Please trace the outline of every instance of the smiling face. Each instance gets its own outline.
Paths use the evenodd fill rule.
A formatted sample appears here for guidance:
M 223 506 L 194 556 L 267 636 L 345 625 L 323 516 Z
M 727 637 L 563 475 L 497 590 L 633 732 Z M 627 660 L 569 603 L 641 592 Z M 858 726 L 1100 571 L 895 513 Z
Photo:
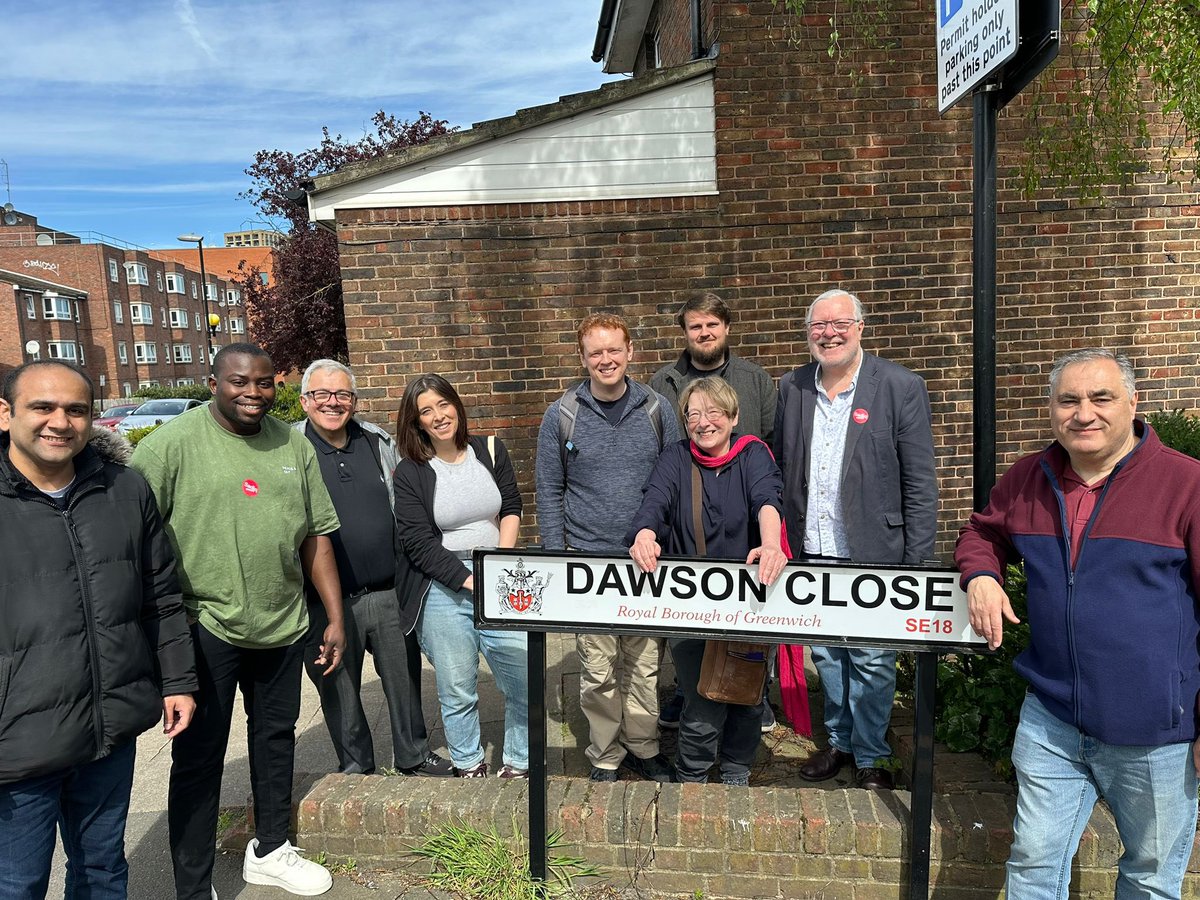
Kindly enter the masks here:
M 715 368 L 724 361 L 727 351 L 728 325 L 719 317 L 712 313 L 696 311 L 685 312 L 683 327 L 687 342 L 687 350 L 694 366 L 701 369 Z
M 707 394 L 700 390 L 696 390 L 688 398 L 685 413 L 685 420 L 687 431 L 693 442 L 706 456 L 715 457 L 724 455 L 730 450 L 732 432 L 738 421 L 736 413 L 731 416 L 717 405 Z
M 813 357 L 823 369 L 835 372 L 845 371 L 855 364 L 858 358 L 864 324 L 858 318 L 853 300 L 846 294 L 836 294 L 819 302 L 813 307 L 807 324 L 809 348 Z M 833 323 L 843 323 L 852 322 L 844 333 L 838 333 Z
M 1137 402 L 1136 390 L 1131 396 L 1123 380 L 1120 368 L 1111 359 L 1095 359 L 1069 365 L 1062 370 L 1052 390 L 1050 406 L 1051 424 L 1054 436 L 1068 452 L 1073 468 L 1080 473 L 1113 467 L 1136 443 L 1133 426 Z
M 459 415 L 454 403 L 434 390 L 427 390 L 418 395 L 416 402 L 419 426 L 430 440 L 435 452 L 457 448 L 456 435 L 459 425 Z
M 334 369 L 317 369 L 311 373 L 308 380 L 307 393 L 301 396 L 301 405 L 309 421 L 319 434 L 327 440 L 331 438 L 339 440 L 345 438 L 345 430 L 356 409 L 357 400 L 349 376 L 344 372 Z M 311 395 L 319 392 L 330 392 L 325 400 L 318 400 Z M 350 399 L 338 399 L 337 394 L 349 395 Z
M 261 430 L 261 421 L 274 403 L 276 392 L 273 367 L 270 358 L 239 353 L 228 353 L 220 359 L 220 369 L 209 378 L 209 386 L 213 393 L 213 402 L 209 408 L 216 422 L 230 432 L 244 436 L 256 434 Z
M 88 386 L 82 377 L 64 366 L 48 365 L 28 368 L 18 377 L 11 405 L 0 399 L 0 428 L 10 435 L 9 459 L 13 466 L 36 486 L 43 489 L 56 489 L 69 484 L 74 475 L 73 459 L 84 448 L 91 434 L 91 398 Z
M 594 327 L 581 337 L 581 359 L 590 376 L 592 395 L 598 399 L 607 400 L 617 400 L 625 391 L 624 378 L 633 354 L 632 344 L 621 330 L 604 327 Z

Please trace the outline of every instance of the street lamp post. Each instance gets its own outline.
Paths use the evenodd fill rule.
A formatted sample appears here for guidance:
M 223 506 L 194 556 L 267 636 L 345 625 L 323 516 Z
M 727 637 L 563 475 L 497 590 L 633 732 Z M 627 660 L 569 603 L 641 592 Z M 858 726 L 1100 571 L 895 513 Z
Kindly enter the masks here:
M 198 246 L 200 271 L 202 282 L 202 291 L 205 308 L 205 320 L 207 344 L 207 367 L 205 377 L 207 379 L 207 370 L 211 368 L 213 357 L 213 343 L 212 339 L 213 329 L 213 315 L 211 311 L 204 260 L 203 245 L 203 236 L 191 233 L 178 235 L 178 240 L 182 242 L 196 243 Z

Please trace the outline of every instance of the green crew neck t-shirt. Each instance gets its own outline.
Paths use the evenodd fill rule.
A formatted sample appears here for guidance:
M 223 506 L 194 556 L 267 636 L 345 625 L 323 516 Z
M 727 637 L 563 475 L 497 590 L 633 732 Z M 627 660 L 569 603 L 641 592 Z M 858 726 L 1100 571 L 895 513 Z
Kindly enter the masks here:
M 325 535 L 338 529 L 339 521 L 321 475 L 314 449 L 306 437 L 269 415 L 263 418 L 260 433 L 248 437 L 233 434 L 219 425 L 206 405 L 185 413 L 143 438 L 130 461 L 151 485 L 177 559 L 184 603 L 189 614 L 214 635 L 235 646 L 258 649 L 291 645 L 305 634 L 308 624 L 298 548 L 309 535 Z

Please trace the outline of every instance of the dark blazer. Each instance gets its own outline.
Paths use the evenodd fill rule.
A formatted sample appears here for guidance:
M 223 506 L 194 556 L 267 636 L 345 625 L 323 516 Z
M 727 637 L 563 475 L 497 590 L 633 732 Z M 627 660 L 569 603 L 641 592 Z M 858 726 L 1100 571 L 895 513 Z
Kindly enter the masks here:
M 867 420 L 861 424 L 850 418 L 843 460 L 841 488 L 842 514 L 853 560 L 858 563 L 919 564 L 932 558 L 936 533 L 937 489 L 928 394 L 923 378 L 901 366 L 864 352 L 853 402 L 853 410 L 866 410 Z M 797 553 L 802 547 L 806 524 L 812 428 L 817 397 L 814 362 L 791 371 L 781 379 L 773 448 L 784 477 L 785 520 Z
M 428 462 L 420 463 L 410 459 L 400 459 L 393 476 L 397 530 L 397 563 L 396 590 L 401 612 L 401 625 L 406 635 L 415 627 L 431 580 L 436 580 L 452 591 L 460 590 L 470 573 L 462 561 L 442 545 L 442 533 L 435 522 L 433 507 L 436 482 L 436 474 Z M 478 459 L 491 473 L 501 494 L 500 518 L 522 514 L 522 503 L 511 461 L 504 445 L 499 438 L 495 439 L 495 461 L 489 456 L 486 437 L 472 435 L 467 438 Z

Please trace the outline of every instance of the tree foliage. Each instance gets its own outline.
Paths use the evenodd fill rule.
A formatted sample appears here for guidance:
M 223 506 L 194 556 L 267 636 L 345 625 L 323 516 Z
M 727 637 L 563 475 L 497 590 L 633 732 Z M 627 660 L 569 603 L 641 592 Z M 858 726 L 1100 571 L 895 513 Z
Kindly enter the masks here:
M 1083 198 L 1099 198 L 1109 185 L 1128 185 L 1135 175 L 1152 165 L 1170 181 L 1191 180 L 1200 169 L 1200 4 L 1197 0 L 1064 0 L 1059 59 L 1054 78 L 1040 77 L 1027 87 L 1027 153 L 1019 170 L 1027 193 L 1037 190 L 1047 178 L 1061 180 Z M 811 15 L 812 0 L 771 0 L 797 17 L 794 41 L 809 29 L 827 30 L 826 53 L 851 67 L 860 52 L 889 48 L 888 26 L 902 14 L 898 0 L 839 0 L 832 15 L 824 19 Z M 933 16 L 933 9 L 922 7 L 922 15 Z
M 274 276 L 270 284 L 263 285 L 258 267 L 240 267 L 237 283 L 244 295 L 252 338 L 270 352 L 279 370 L 298 369 L 317 357 L 348 358 L 336 235 L 309 223 L 304 199 L 295 199 L 300 188 L 314 177 L 428 141 L 455 129 L 422 111 L 414 121 L 400 120 L 381 111 L 372 116 L 373 131 L 352 142 L 323 128 L 319 146 L 297 153 L 284 150 L 261 150 L 247 170 L 253 185 L 238 196 L 251 202 L 268 220 L 287 222 L 287 237 L 272 253 Z

